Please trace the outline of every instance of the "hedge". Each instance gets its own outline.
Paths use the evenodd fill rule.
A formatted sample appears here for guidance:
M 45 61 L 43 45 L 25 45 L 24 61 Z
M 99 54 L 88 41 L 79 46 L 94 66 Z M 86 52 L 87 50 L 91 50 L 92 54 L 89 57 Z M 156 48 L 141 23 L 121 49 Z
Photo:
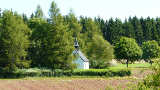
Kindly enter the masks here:
M 127 76 L 131 75 L 131 71 L 127 69 L 112 70 L 110 69 L 90 69 L 86 70 L 73 70 L 75 71 L 71 74 L 74 76 L 105 76 L 109 77 L 118 76 Z
M 112 69 L 94 69 L 82 70 L 78 69 L 74 70 L 67 70 L 65 71 L 60 69 L 52 70 L 54 71 L 47 69 L 41 69 L 35 68 L 31 68 L 29 69 L 20 69 L 17 71 L 13 73 L 0 73 L 0 77 L 3 78 L 7 78 L 9 77 L 14 78 L 12 77 L 16 78 L 29 77 L 53 77 L 68 76 L 103 76 L 107 77 L 120 76 L 127 76 L 131 75 L 131 71 L 128 69 L 117 69 L 119 70 L 115 69 L 116 70 Z

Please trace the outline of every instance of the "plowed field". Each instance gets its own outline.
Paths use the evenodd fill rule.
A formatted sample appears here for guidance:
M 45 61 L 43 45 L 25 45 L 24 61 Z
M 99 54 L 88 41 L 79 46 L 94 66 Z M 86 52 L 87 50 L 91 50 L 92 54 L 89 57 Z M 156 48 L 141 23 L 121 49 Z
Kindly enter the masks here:
M 95 78 L 96 77 L 92 78 L 91 77 L 87 78 L 80 78 L 76 77 L 69 78 L 71 77 L 63 78 L 65 77 L 59 78 L 32 78 L 14 79 L 1 79 L 0 82 L 0 90 L 104 90 L 109 87 L 117 87 L 126 88 L 128 84 L 133 84 L 133 85 L 137 84 L 137 82 L 141 81 L 144 77 L 151 73 L 151 71 L 149 70 L 140 71 L 136 70 L 133 70 L 132 75 L 128 77 L 121 77 L 103 78 L 99 78 L 101 77 Z

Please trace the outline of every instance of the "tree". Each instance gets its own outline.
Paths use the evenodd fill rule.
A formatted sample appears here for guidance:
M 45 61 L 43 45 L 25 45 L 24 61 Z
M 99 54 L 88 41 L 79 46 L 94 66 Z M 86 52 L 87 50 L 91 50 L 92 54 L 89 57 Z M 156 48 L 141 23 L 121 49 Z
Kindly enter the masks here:
M 1 59 L 0 66 L 3 67 L 9 66 L 13 66 L 15 65 L 17 60 L 21 60 L 21 59 L 26 57 L 27 53 L 26 51 L 29 46 L 30 43 L 29 42 L 28 36 L 30 35 L 30 29 L 26 26 L 28 25 L 25 25 L 22 18 L 18 15 L 13 13 L 14 12 L 8 11 L 7 10 L 3 12 L 2 21 L 2 26 L 0 27 L 1 29 L 0 34 L 1 32 L 0 39 L 0 43 L 1 41 L 0 46 L 1 46 L 0 51 L 1 52 L 0 55 L 0 61 Z
M 158 30 L 156 28 L 156 22 L 153 18 L 151 19 L 152 27 L 151 25 L 152 31 L 152 40 L 160 41 L 159 40 Z
M 64 20 L 62 16 L 59 14 L 57 17 L 56 22 L 53 24 L 52 25 L 51 30 L 48 32 L 46 49 L 45 53 L 48 54 L 44 57 L 45 63 L 47 66 L 48 67 L 55 69 L 72 69 L 74 68 L 74 64 L 72 63 L 74 59 L 72 55 L 72 52 L 74 48 L 73 45 L 73 40 L 72 35 L 71 37 L 67 31 L 68 29 L 67 25 L 65 25 L 63 20 Z
M 141 22 L 143 30 L 144 35 L 144 39 L 145 41 L 152 40 L 152 23 L 150 17 L 148 17 L 148 18 L 142 21 Z
M 105 40 L 104 40 L 103 36 L 99 35 L 94 35 L 93 38 L 92 42 L 90 43 L 88 47 L 87 54 L 89 58 L 90 62 L 90 67 L 93 68 L 106 68 L 108 66 L 109 62 L 110 61 L 112 60 L 114 55 L 113 54 L 113 48 L 111 44 L 110 46 L 110 43 Z
M 69 32 L 67 32 L 68 28 L 66 24 L 64 22 L 63 15 L 62 17 L 59 13 L 59 16 L 55 17 L 57 18 L 54 24 L 50 24 L 44 21 L 38 20 L 37 19 L 36 27 L 33 28 L 32 41 L 34 44 L 32 48 L 31 49 L 31 53 L 33 61 L 33 65 L 35 66 L 39 66 L 48 68 L 53 69 L 72 69 L 74 68 L 74 64 L 72 62 L 74 58 L 73 59 L 72 52 L 74 47 L 73 46 L 73 39 Z
M 125 37 L 121 37 L 120 40 L 121 41 L 118 41 L 115 45 L 115 49 L 114 47 L 115 53 L 115 55 L 118 60 L 126 59 L 127 61 L 126 63 L 127 65 L 128 68 L 128 63 L 129 61 L 132 62 L 141 58 L 142 54 L 142 50 L 141 49 L 136 42 L 135 39 Z
M 83 51 L 86 55 L 88 59 L 89 59 L 91 63 L 90 67 L 93 68 L 103 68 L 107 67 L 109 60 L 111 60 L 113 57 L 113 53 L 112 46 L 106 41 L 105 41 L 101 32 L 100 26 L 98 26 L 97 22 L 94 21 L 90 18 L 85 17 L 81 17 L 80 20 L 81 26 L 82 24 L 82 28 L 81 35 L 82 33 L 83 37 L 81 37 L 84 43 L 84 46 Z M 109 51 L 111 52 L 108 52 Z
M 160 18 L 156 18 L 156 28 L 158 35 L 158 40 L 157 41 L 160 46 L 160 35 L 159 37 L 160 33 Z
M 33 13 L 32 13 L 30 17 L 30 18 L 34 18 L 35 17 Z
M 96 25 L 97 24 L 98 24 L 105 39 L 107 38 L 107 34 L 106 36 L 107 32 L 106 33 L 107 26 L 106 25 L 107 21 L 105 22 L 102 18 L 98 17 L 99 18 L 95 18 Z
M 139 19 L 135 16 L 136 17 L 134 17 L 130 20 L 129 20 L 132 24 L 134 28 L 135 32 L 135 38 L 138 44 L 141 44 L 144 40 L 142 27 Z
M 126 20 L 125 21 L 123 24 L 123 29 L 125 30 L 124 35 L 125 36 L 131 38 L 135 38 L 135 33 L 133 25 L 131 24 L 132 23 Z
M 79 43 L 80 43 L 80 47 L 82 51 L 84 50 L 85 46 L 84 44 L 86 43 L 84 42 L 83 38 L 84 40 L 83 36 L 85 35 L 81 34 L 82 28 L 82 27 L 78 20 L 72 11 L 69 13 L 69 14 L 64 17 L 64 21 L 67 26 L 68 24 L 68 28 L 67 32 L 74 38 L 76 37 L 77 38 Z
M 27 14 L 22 14 L 23 21 L 27 24 L 28 23 L 28 19 L 26 15 Z
M 115 22 L 112 18 L 111 18 L 108 23 L 107 28 L 107 35 L 108 39 L 107 39 L 111 44 L 115 44 L 116 41 L 120 39 L 118 38 L 122 36 L 123 34 L 124 36 L 124 31 L 122 27 L 122 23 L 120 19 L 116 18 Z
M 46 56 L 47 53 L 43 52 L 47 50 L 46 49 L 45 47 L 47 47 L 46 45 L 47 41 L 48 33 L 51 28 L 51 25 L 49 24 L 44 20 L 40 18 L 32 18 L 34 19 L 30 19 L 29 22 L 29 26 L 32 30 L 32 34 L 30 38 L 31 42 L 31 47 L 30 45 L 28 52 L 29 50 L 28 54 L 29 52 L 29 58 L 33 59 L 32 60 L 32 65 L 33 67 L 37 67 L 41 66 L 42 67 L 46 67 L 43 65 L 45 61 L 44 56 Z
M 64 22 L 68 25 L 68 29 L 70 29 L 67 31 L 71 32 L 72 36 L 75 37 L 79 37 L 80 33 L 80 32 L 82 29 L 82 27 L 75 16 L 73 12 L 70 12 L 69 14 L 64 17 Z
M 44 15 L 42 9 L 40 5 L 38 5 L 36 10 L 35 13 L 35 18 L 43 18 Z
M 51 19 L 54 19 L 50 21 L 52 21 L 53 24 L 55 22 L 56 18 L 60 13 L 60 9 L 58 8 L 56 3 L 53 1 L 51 4 L 49 11 L 49 15 Z
M 143 57 L 142 58 L 147 61 L 150 61 L 151 65 L 152 63 L 151 59 L 159 58 L 160 56 L 160 48 L 158 44 L 155 40 L 151 40 L 153 41 L 147 41 L 142 43 Z

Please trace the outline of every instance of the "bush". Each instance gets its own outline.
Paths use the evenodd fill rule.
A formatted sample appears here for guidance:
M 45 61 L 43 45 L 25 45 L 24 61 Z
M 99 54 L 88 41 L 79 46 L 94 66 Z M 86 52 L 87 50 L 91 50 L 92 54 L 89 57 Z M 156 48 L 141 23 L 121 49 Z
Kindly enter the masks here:
M 147 79 L 146 77 L 143 82 L 139 84 L 139 88 L 142 90 L 140 87 L 143 86 L 145 88 L 150 88 L 148 89 L 152 88 L 154 90 L 159 90 L 160 88 L 160 61 L 158 61 L 157 60 L 156 65 L 155 64 L 153 69 L 154 73 L 148 76 L 147 75 Z
M 23 68 L 29 68 L 31 63 L 31 60 L 18 60 L 17 59 L 16 64 L 17 67 L 22 69 Z
M 65 71 L 60 69 L 56 69 L 52 71 L 53 70 L 47 69 L 41 69 L 35 68 L 32 68 L 28 69 L 19 69 L 15 72 L 11 74 L 8 75 L 12 75 L 10 76 L 18 78 L 29 77 L 53 77 L 68 76 L 104 76 L 108 77 L 119 76 L 127 76 L 131 75 L 131 71 L 127 69 L 120 69 L 118 70 L 114 69 L 116 70 L 112 69 L 94 69 L 82 70 L 78 69 L 74 70 L 65 70 Z
M 19 69 L 17 73 L 17 77 L 36 77 L 41 75 L 41 70 L 36 68 L 32 68 L 28 69 Z
M 0 71 L 1 71 L 0 73 L 0 77 L 3 78 L 10 78 L 15 77 L 15 71 L 16 73 L 18 69 L 15 64 L 8 64 L 8 65 L 4 67 L 0 67 Z
M 86 70 L 77 70 L 73 71 L 73 75 L 76 76 L 105 76 L 109 77 L 116 76 L 127 76 L 131 75 L 131 71 L 127 69 L 112 70 L 110 70 L 112 69 L 90 69 Z

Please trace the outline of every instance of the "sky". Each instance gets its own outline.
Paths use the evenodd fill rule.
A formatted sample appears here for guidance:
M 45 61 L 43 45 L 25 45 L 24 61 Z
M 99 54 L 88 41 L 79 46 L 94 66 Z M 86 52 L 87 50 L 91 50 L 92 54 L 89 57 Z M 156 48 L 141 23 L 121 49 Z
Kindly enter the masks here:
M 94 18 L 99 16 L 105 19 L 114 18 L 118 18 L 124 20 L 124 19 L 129 17 L 130 16 L 132 17 L 136 15 L 136 16 L 140 18 L 141 16 L 145 18 L 145 17 L 149 16 L 154 18 L 159 17 L 160 17 L 160 0 L 54 0 L 57 4 L 60 9 L 62 14 L 64 15 L 68 14 L 71 9 L 72 9 L 76 16 L 79 17 L 80 15 Z M 20 14 L 24 13 L 28 15 L 26 16 L 30 16 L 32 12 L 33 13 L 34 13 L 38 4 L 42 7 L 43 11 L 44 12 L 46 17 L 48 17 L 48 12 L 50 5 L 53 0 L 0 0 L 0 8 L 3 10 L 12 8 L 13 11 L 17 11 Z

